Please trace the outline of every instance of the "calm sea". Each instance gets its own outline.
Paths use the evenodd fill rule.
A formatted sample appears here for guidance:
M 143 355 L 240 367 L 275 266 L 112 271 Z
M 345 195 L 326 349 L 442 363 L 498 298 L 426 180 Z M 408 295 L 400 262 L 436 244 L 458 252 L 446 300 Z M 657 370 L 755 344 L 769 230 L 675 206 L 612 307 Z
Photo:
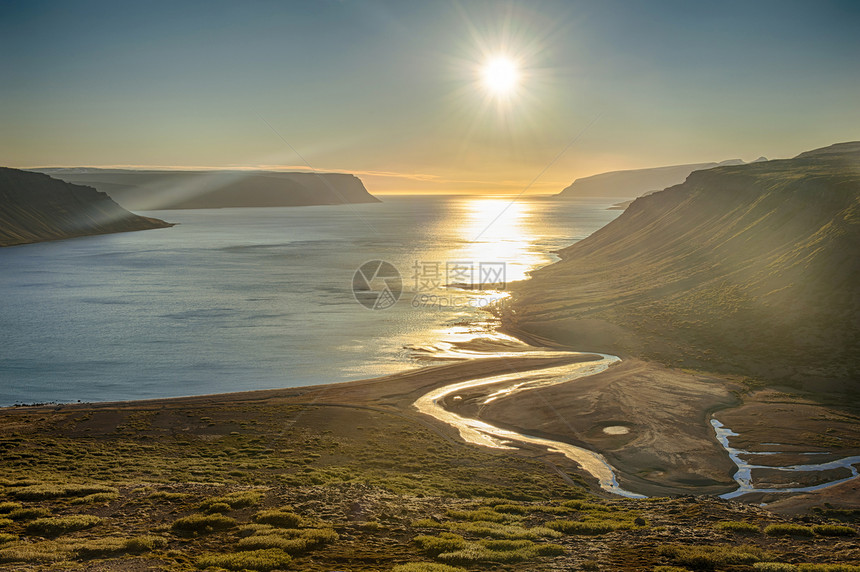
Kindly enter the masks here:
M 384 203 L 319 207 L 161 211 L 146 214 L 180 224 L 170 229 L 108 235 L 0 249 L 0 406 L 16 403 L 123 400 L 192 395 L 326 383 L 365 378 L 416 367 L 422 354 L 493 327 L 490 315 L 477 307 L 500 296 L 498 282 L 523 279 L 529 271 L 554 261 L 553 251 L 583 238 L 615 218 L 621 211 L 606 210 L 613 200 L 561 201 L 537 197 L 511 202 L 509 198 L 441 197 L 386 197 Z M 401 275 L 402 291 L 396 304 L 386 309 L 368 310 L 352 295 L 356 268 L 371 260 L 386 260 Z M 378 292 L 383 306 L 392 280 L 370 281 L 370 300 Z M 487 290 L 464 288 L 485 281 Z M 462 288 L 444 287 L 454 281 Z

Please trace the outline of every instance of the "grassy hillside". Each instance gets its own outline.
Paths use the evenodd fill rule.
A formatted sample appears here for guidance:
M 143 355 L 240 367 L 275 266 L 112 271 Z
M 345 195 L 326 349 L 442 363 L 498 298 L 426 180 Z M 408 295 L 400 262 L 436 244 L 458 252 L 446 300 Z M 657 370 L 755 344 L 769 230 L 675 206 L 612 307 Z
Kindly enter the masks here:
M 860 331 L 860 141 L 804 153 L 793 159 L 720 167 L 692 173 L 682 184 L 634 201 L 622 216 L 584 240 L 560 252 L 563 261 L 535 272 L 533 279 L 514 286 L 513 304 L 501 311 L 508 328 L 591 351 L 607 350 L 646 357 L 669 363 L 735 372 L 822 389 L 850 387 L 860 372 Z
M 90 235 L 162 228 L 172 226 L 158 219 L 138 216 L 122 208 L 107 195 L 92 188 L 68 183 L 42 174 L 0 167 L 0 246 L 7 246 Z

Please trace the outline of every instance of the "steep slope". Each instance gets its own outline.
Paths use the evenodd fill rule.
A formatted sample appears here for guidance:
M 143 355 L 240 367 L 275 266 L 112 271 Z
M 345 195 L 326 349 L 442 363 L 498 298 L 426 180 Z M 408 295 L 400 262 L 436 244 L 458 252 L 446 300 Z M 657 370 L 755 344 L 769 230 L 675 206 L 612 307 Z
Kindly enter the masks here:
M 684 183 L 636 200 L 619 218 L 584 240 L 560 252 L 563 261 L 535 272 L 532 279 L 514 286 L 513 303 L 502 311 L 506 327 L 591 351 L 615 351 L 681 365 L 699 366 L 818 387 L 826 381 L 844 385 L 856 384 L 860 354 L 860 141 L 804 153 L 793 159 L 714 168 L 692 173 Z
M 350 174 L 328 173 L 323 174 L 234 171 L 143 171 L 76 168 L 72 169 L 41 169 L 41 171 L 70 182 L 89 185 L 108 193 L 124 207 L 137 210 L 293 206 L 378 202 L 365 188 L 360 179 Z
M 719 166 L 744 164 L 742 160 L 730 160 L 720 163 L 713 162 L 707 163 L 677 165 L 643 169 L 614 171 L 577 179 L 556 196 L 560 198 L 596 197 L 629 198 L 634 198 L 648 192 L 662 189 L 683 182 L 693 171 L 713 168 Z
M 43 174 L 0 167 L 0 247 L 90 235 L 152 229 L 173 226 L 161 220 L 138 216 L 117 205 L 109 196 L 92 188 L 68 183 Z

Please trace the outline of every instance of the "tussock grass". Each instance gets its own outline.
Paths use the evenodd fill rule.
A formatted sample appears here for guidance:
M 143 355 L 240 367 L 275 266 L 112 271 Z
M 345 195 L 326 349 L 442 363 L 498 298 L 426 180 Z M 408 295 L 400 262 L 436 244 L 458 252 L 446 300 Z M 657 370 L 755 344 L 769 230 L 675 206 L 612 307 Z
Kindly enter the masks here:
M 25 528 L 28 533 L 35 534 L 40 534 L 46 536 L 56 536 L 65 533 L 92 527 L 100 523 L 102 519 L 96 516 L 90 515 L 70 515 L 48 518 L 39 518 L 28 523 Z
M 658 547 L 658 553 L 671 559 L 674 563 L 700 570 L 712 570 L 718 566 L 737 564 L 753 564 L 757 562 L 772 560 L 772 556 L 758 547 L 749 545 L 732 546 L 728 545 L 700 546 L 667 545 Z
M 22 562 L 39 563 L 58 562 L 66 560 L 71 556 L 70 552 L 57 542 L 53 541 L 21 544 L 3 548 L 0 548 L 0 563 Z
M 149 498 L 154 499 L 164 500 L 170 502 L 183 500 L 191 496 L 187 493 L 164 491 L 157 491 L 148 496 Z
M 278 527 L 285 528 L 297 528 L 302 524 L 303 520 L 301 516 L 293 512 L 282 510 L 265 510 L 257 513 L 254 517 L 255 521 L 262 524 L 267 524 Z
M 570 500 L 563 503 L 563 506 L 580 511 L 599 511 L 608 512 L 614 510 L 612 507 L 606 505 L 590 502 L 583 500 L 578 499 L 574 500 Z
M 147 552 L 167 546 L 167 540 L 161 537 L 148 535 L 131 538 L 101 538 L 78 543 L 71 546 L 71 550 L 78 558 L 85 559 L 125 553 L 138 553 Z
M 672 566 L 657 566 L 652 569 L 652 572 L 691 572 L 687 568 Z
M 7 514 L 16 509 L 22 508 L 22 504 L 15 502 L 0 502 L 0 514 Z
M 23 521 L 50 516 L 51 512 L 47 509 L 42 507 L 28 507 L 26 508 L 19 508 L 13 510 L 7 515 L 9 519 L 17 521 Z
M 228 554 L 210 554 L 199 557 L 196 562 L 197 567 L 203 569 L 210 567 L 222 568 L 233 571 L 250 570 L 265 572 L 288 566 L 292 559 L 290 555 L 280 549 L 266 549 L 262 550 L 245 551 Z
M 797 569 L 801 572 L 860 572 L 860 566 L 847 564 L 800 564 Z
M 282 550 L 290 554 L 296 554 L 315 549 L 335 541 L 340 537 L 334 530 L 329 528 L 296 530 L 272 528 L 268 530 L 263 530 L 256 534 L 240 539 L 237 545 L 239 550 L 249 550 L 275 548 Z
M 737 534 L 752 535 L 761 533 L 761 529 L 756 525 L 751 523 L 739 521 L 723 521 L 718 523 L 714 526 L 719 530 L 735 533 Z
M 810 527 L 794 524 L 783 523 L 785 524 L 773 524 L 768 526 L 764 529 L 764 533 L 769 536 L 785 536 L 808 537 L 812 537 L 814 533 L 813 529 Z
M 505 539 L 537 539 L 543 537 L 557 538 L 561 536 L 559 532 L 545 527 L 538 527 L 526 528 L 518 525 L 514 525 L 480 521 L 463 523 L 459 522 L 447 523 L 450 530 L 482 537 L 487 537 Z
M 0 544 L 4 544 L 18 539 L 19 538 L 15 535 L 11 534 L 0 533 Z
M 574 535 L 598 535 L 620 530 L 632 529 L 634 525 L 630 522 L 615 520 L 585 520 L 581 521 L 559 520 L 546 522 L 546 527 L 565 534 Z
M 815 534 L 823 536 L 855 536 L 856 532 L 852 527 L 841 525 L 814 525 L 812 528 Z
M 24 500 L 43 500 L 67 497 L 81 497 L 96 493 L 119 493 L 116 488 L 104 485 L 96 484 L 81 485 L 71 484 L 43 484 L 27 486 L 11 490 L 8 494 L 15 499 Z
M 452 552 L 443 552 L 436 557 L 445 563 L 464 564 L 491 563 L 512 563 L 521 562 L 541 556 L 555 556 L 564 554 L 564 548 L 556 544 L 537 544 L 528 540 L 494 540 L 475 543 L 468 543 L 466 547 Z
M 797 572 L 798 568 L 795 565 L 787 563 L 769 562 L 761 562 L 753 564 L 753 569 L 759 572 Z
M 447 511 L 447 516 L 459 520 L 497 522 L 502 522 L 506 520 L 505 516 L 494 511 L 486 509 L 470 510 L 458 510 L 452 509 Z
M 237 491 L 221 496 L 207 499 L 200 504 L 200 509 L 209 512 L 226 512 L 222 510 L 213 509 L 214 506 L 223 505 L 227 505 L 228 509 L 237 509 L 256 505 L 260 503 L 263 497 L 263 493 L 259 491 Z
M 236 525 L 235 519 L 221 515 L 211 515 L 195 514 L 175 520 L 170 527 L 176 532 L 189 533 L 210 533 L 216 531 L 229 529 Z
M 104 492 L 100 493 L 96 493 L 72 499 L 69 503 L 73 505 L 80 504 L 89 504 L 106 503 L 114 501 L 119 498 L 119 494 L 115 492 Z
M 0 518 L 0 528 L 1 528 L 15 524 L 13 523 L 15 522 L 10 519 L 4 518 Z
M 459 567 L 455 567 L 443 564 L 422 562 L 398 565 L 392 568 L 391 572 L 466 572 L 466 570 Z
M 463 549 L 468 545 L 462 536 L 447 532 L 442 532 L 437 536 L 421 535 L 414 538 L 413 541 L 426 553 L 432 556 L 447 552 L 452 552 Z

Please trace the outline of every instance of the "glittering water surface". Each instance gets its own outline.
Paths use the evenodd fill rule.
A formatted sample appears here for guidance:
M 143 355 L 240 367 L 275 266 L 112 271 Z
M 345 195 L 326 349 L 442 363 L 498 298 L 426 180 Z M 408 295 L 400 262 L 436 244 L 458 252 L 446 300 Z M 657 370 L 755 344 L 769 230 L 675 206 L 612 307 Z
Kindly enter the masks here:
M 618 216 L 620 211 L 605 210 L 613 200 L 591 201 L 457 197 L 389 197 L 381 204 L 291 208 L 161 211 L 146 214 L 181 224 L 170 229 L 100 236 L 0 249 L 0 405 L 48 401 L 95 401 L 152 398 L 327 383 L 387 374 L 418 365 L 414 357 L 495 327 L 490 316 L 474 307 L 504 294 L 498 291 L 480 292 L 415 283 L 413 266 L 420 261 L 424 282 L 430 281 L 429 272 L 438 263 L 443 283 L 446 261 L 472 262 L 476 275 L 481 262 L 504 262 L 507 281 L 522 279 L 530 270 L 554 261 L 550 253 L 588 235 Z M 405 291 L 396 306 L 384 311 L 366 310 L 352 298 L 352 275 L 362 262 L 376 259 L 389 260 L 401 272 Z

